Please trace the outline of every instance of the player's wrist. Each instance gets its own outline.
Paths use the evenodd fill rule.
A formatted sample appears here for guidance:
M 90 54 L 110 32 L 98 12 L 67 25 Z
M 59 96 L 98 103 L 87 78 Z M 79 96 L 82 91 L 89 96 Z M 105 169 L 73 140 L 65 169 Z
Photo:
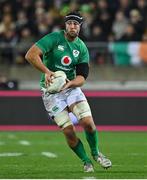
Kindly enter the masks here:
M 51 71 L 47 69 L 45 69 L 44 74 L 51 74 Z
M 83 77 L 79 76 L 76 77 L 76 78 L 70 81 L 71 85 L 71 87 L 80 87 L 84 84 L 85 80 Z
M 73 80 L 72 80 L 68 83 L 71 85 L 69 85 L 71 88 L 78 87 L 80 86 L 79 81 L 78 83 L 75 79 Z

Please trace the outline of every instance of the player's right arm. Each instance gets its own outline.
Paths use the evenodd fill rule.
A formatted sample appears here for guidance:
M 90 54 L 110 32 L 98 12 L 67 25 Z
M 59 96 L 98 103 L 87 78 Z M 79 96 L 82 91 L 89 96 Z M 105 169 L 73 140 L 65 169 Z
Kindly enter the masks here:
M 31 64 L 37 69 L 43 73 L 45 74 L 45 81 L 46 87 L 51 81 L 51 77 L 54 73 L 51 71 L 43 64 L 42 59 L 43 58 L 41 58 L 43 54 L 41 49 L 35 45 L 33 45 L 27 52 L 25 56 L 26 60 Z

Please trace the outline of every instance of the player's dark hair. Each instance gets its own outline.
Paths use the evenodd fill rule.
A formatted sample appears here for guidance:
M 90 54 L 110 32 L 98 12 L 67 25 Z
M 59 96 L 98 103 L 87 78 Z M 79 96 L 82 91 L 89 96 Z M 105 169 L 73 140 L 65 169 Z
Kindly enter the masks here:
M 83 22 L 83 18 L 80 13 L 75 11 L 76 12 L 71 12 L 64 17 L 64 22 L 67 22 L 68 20 L 72 20 L 76 21 L 80 24 L 84 23 Z
M 76 75 L 80 75 L 84 77 L 86 79 L 87 79 L 89 72 L 89 64 L 87 63 L 79 63 L 81 64 L 77 64 L 76 67 Z

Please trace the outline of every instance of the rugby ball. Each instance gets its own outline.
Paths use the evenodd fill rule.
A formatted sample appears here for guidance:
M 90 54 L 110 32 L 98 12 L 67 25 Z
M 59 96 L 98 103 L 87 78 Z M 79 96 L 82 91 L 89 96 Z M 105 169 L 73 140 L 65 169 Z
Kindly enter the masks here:
M 54 74 L 54 76 L 52 76 L 52 82 L 48 85 L 46 89 L 47 91 L 47 92 L 51 93 L 55 93 L 60 92 L 62 88 L 66 83 L 67 76 L 66 75 L 63 71 L 56 71 Z

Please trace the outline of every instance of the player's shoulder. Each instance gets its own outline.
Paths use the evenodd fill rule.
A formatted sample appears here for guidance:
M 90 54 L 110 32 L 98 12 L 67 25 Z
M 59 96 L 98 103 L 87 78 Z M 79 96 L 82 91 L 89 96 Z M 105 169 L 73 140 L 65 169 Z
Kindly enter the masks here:
M 77 40 L 78 45 L 82 48 L 87 48 L 87 47 L 85 43 L 82 39 L 78 37 L 78 42 Z
M 53 31 L 55 32 L 48 33 L 47 36 L 50 37 L 57 37 L 61 36 L 62 32 L 63 31 Z

